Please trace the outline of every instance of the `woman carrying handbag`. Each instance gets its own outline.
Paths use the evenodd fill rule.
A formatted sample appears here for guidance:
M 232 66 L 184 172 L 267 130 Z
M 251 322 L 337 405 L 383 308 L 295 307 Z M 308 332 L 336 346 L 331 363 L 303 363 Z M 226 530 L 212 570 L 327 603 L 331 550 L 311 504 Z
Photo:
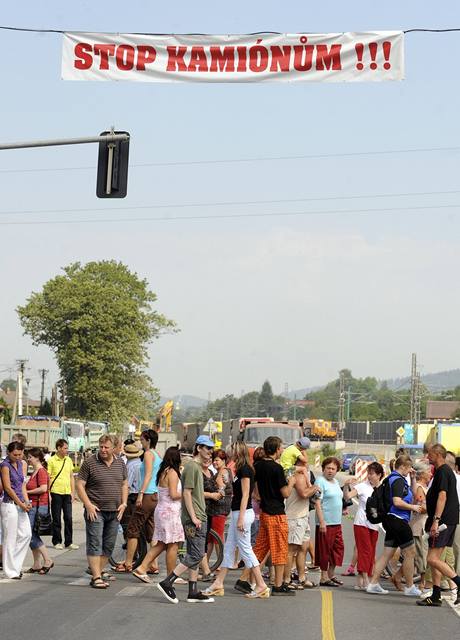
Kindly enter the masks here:
M 27 484 L 27 492 L 31 501 L 32 506 L 29 512 L 29 516 L 32 532 L 32 536 L 30 544 L 34 560 L 33 565 L 27 572 L 28 573 L 43 575 L 47 574 L 54 565 L 40 536 L 40 525 L 50 519 L 49 476 L 43 465 L 44 461 L 44 453 L 38 448 L 32 448 L 28 454 L 28 461 L 33 467 L 33 472 Z
M 7 446 L 7 458 L 0 464 L 1 478 L 4 490 L 3 500 L 0 506 L 2 525 L 3 544 L 2 548 L 3 570 L 6 577 L 10 579 L 20 580 L 22 576 L 22 566 L 26 556 L 31 534 L 30 522 L 28 516 L 31 506 L 27 494 L 25 477 L 27 472 L 27 464 L 23 459 L 24 445 L 20 442 L 14 441 Z

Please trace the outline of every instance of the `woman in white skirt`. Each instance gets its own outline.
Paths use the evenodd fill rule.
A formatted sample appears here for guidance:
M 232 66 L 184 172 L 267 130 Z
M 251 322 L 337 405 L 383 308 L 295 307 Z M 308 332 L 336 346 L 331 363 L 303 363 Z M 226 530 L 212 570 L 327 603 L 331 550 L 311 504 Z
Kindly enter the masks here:
M 8 579 L 22 579 L 22 568 L 31 538 L 31 528 L 28 513 L 31 508 L 26 489 L 27 469 L 26 463 L 23 459 L 24 445 L 19 442 L 11 442 L 7 448 L 7 457 L 0 465 L 2 483 L 4 491 L 3 500 L 0 506 L 0 511 L 2 523 L 2 557 L 4 574 Z
M 237 547 L 247 569 L 251 569 L 256 585 L 253 591 L 245 596 L 252 598 L 266 598 L 270 597 L 270 591 L 262 578 L 259 563 L 252 549 L 251 542 L 251 527 L 255 517 L 251 502 L 251 496 L 253 491 L 255 474 L 250 460 L 248 448 L 244 442 L 238 441 L 232 445 L 232 455 L 235 465 L 235 471 L 233 483 L 233 496 L 232 500 L 229 526 L 224 548 L 224 559 L 217 577 L 211 586 L 202 593 L 208 596 L 224 596 L 224 580 L 229 568 L 233 567 Z

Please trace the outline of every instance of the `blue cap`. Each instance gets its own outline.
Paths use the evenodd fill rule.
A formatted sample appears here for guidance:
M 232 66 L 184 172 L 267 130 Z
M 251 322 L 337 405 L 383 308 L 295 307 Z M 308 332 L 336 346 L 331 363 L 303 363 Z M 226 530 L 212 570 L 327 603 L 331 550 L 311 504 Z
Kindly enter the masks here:
M 212 439 L 205 435 L 200 435 L 197 439 L 195 443 L 195 445 L 202 445 L 213 448 L 215 447 L 215 444 Z
M 298 440 L 298 443 L 302 449 L 306 449 L 310 448 L 311 444 L 310 439 L 307 437 L 303 437 Z

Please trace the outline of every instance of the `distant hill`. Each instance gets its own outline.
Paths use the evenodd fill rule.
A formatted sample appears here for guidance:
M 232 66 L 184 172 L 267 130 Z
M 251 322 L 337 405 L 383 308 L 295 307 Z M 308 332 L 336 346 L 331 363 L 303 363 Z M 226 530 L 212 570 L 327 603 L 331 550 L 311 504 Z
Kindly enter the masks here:
M 421 376 L 421 383 L 434 393 L 453 388 L 460 385 L 460 368 L 436 373 L 429 373 Z M 381 383 L 386 383 L 391 390 L 406 389 L 410 389 L 410 376 L 391 379 L 381 381 Z M 298 389 L 290 391 L 286 396 L 290 399 L 302 399 L 306 394 L 323 389 L 325 385 Z M 286 397 L 284 393 L 282 395 Z
M 316 386 L 312 387 L 305 388 L 289 391 L 287 395 L 284 393 L 280 394 L 284 397 L 286 397 L 292 400 L 294 399 L 298 400 L 303 399 L 306 394 L 314 392 L 324 388 L 323 386 Z
M 421 381 L 431 392 L 439 392 L 448 389 L 452 389 L 460 385 L 460 368 L 436 373 L 429 373 L 421 376 Z M 207 400 L 195 396 L 187 395 L 177 395 L 172 398 L 176 404 L 179 403 L 180 407 L 184 409 L 195 407 L 201 408 L 207 404 Z M 283 393 L 282 395 L 290 399 L 303 399 L 306 394 L 320 390 L 326 385 L 320 385 L 289 391 L 287 396 Z M 410 376 L 390 379 L 381 382 L 385 382 L 391 390 L 410 388 Z M 161 398 L 161 403 L 166 402 L 169 398 Z
M 460 368 L 436 373 L 429 373 L 421 376 L 421 383 L 425 385 L 431 392 L 436 392 L 454 388 L 460 385 Z M 410 376 L 406 377 L 386 380 L 389 388 L 393 390 L 410 388 Z

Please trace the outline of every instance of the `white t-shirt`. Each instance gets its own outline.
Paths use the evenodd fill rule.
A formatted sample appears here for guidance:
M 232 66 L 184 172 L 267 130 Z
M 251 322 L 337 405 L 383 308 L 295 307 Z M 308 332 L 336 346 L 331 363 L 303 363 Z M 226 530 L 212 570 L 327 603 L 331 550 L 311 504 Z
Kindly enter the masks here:
M 374 530 L 378 530 L 378 525 L 370 523 L 367 519 L 366 514 L 366 504 L 367 500 L 372 494 L 374 489 L 370 483 L 367 480 L 354 486 L 354 488 L 357 492 L 358 496 L 358 508 L 355 517 L 354 521 L 354 525 L 363 526 Z

